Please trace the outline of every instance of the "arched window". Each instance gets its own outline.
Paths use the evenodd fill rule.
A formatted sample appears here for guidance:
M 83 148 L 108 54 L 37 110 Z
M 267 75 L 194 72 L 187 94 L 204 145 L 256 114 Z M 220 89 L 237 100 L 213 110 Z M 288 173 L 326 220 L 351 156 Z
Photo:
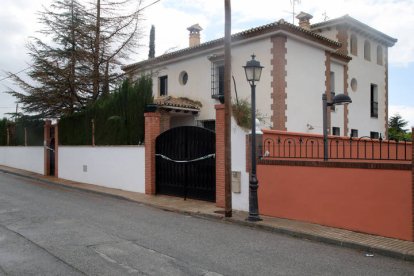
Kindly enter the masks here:
M 364 44 L 364 59 L 370 61 L 371 59 L 371 48 L 370 43 L 367 39 Z
M 357 38 L 355 34 L 352 34 L 350 38 L 350 50 L 351 54 L 357 56 L 357 51 L 358 53 L 357 46 Z
M 377 64 L 379 65 L 383 65 L 383 50 L 382 46 L 378 45 L 377 48 Z

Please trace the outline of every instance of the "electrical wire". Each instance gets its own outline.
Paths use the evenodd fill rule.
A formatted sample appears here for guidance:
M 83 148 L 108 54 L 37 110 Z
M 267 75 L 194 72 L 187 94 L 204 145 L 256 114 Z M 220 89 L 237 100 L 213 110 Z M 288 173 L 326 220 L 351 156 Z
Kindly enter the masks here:
M 34 65 L 32 65 L 15 73 L 13 73 L 9 76 L 7 76 L 1 79 L 0 80 L 1 81 L 5 80 L 12 77 L 14 75 L 16 75 L 29 69 Z

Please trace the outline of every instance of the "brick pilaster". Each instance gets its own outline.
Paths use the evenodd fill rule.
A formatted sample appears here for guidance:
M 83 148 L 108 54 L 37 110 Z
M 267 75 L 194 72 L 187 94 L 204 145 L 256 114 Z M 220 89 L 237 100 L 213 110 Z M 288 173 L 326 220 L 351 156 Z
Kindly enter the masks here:
M 161 118 L 160 121 L 160 133 L 161 133 L 169 129 L 170 129 L 171 125 L 171 117 L 169 113 L 165 111 L 160 111 Z
M 385 130 L 385 138 L 388 139 L 388 47 L 385 47 L 385 59 L 384 57 L 385 63 L 385 103 L 385 112 L 384 116 Z
M 341 44 L 341 48 L 339 49 L 338 50 L 339 53 L 346 55 L 348 55 L 348 28 L 344 26 L 337 26 L 337 35 L 336 35 L 338 42 L 342 43 Z
M 157 137 L 161 132 L 161 113 L 152 112 L 144 114 L 145 120 L 145 193 L 148 194 L 152 194 L 152 195 L 156 193 L 156 184 L 155 179 L 156 175 L 155 158 L 155 141 Z
M 59 154 L 58 156 L 59 150 L 59 136 L 58 121 L 54 126 L 54 136 L 55 140 L 54 145 L 54 164 L 55 162 L 54 169 L 55 169 L 54 176 L 57 177 L 58 177 L 59 173 L 58 175 L 59 169 L 58 171 L 59 159 Z
M 272 90 L 271 97 L 273 100 L 271 107 L 272 113 L 271 120 L 273 125 L 273 129 L 278 130 L 287 130 L 286 126 L 287 120 L 286 110 L 287 110 L 286 100 L 287 98 L 286 89 L 287 85 L 286 78 L 287 74 L 286 70 L 287 58 L 286 60 L 287 50 L 286 46 L 287 38 L 288 37 L 279 35 L 271 38 L 273 46 L 271 50 L 272 58 L 271 62 L 272 68 L 271 72 L 272 80 L 271 84 Z
M 224 104 L 215 105 L 216 113 L 216 124 L 215 129 L 216 127 L 216 206 L 218 207 L 225 208 L 225 157 L 225 106 Z

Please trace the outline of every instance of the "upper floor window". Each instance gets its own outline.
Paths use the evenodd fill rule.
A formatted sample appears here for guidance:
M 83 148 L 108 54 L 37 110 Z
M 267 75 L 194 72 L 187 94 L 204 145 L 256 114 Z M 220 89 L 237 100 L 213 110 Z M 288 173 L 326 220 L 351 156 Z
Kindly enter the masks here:
M 383 65 L 383 50 L 382 46 L 378 45 L 377 48 L 377 64 L 379 65 Z
M 367 39 L 364 44 L 364 59 L 370 61 L 371 59 L 371 46 L 369 41 Z
M 211 80 L 212 98 L 219 99 L 221 102 L 224 98 L 224 66 L 223 62 L 212 62 L 211 73 Z
M 358 130 L 356 129 L 351 129 L 351 137 L 355 137 L 354 138 L 358 137 Z
M 380 137 L 379 132 L 371 131 L 370 134 L 370 138 L 373 139 L 379 139 Z
M 332 135 L 336 136 L 340 136 L 340 128 L 338 127 L 332 127 Z
M 350 38 L 350 50 L 351 54 L 357 56 L 358 49 L 357 46 L 357 38 L 355 34 L 352 34 Z
M 378 118 L 378 89 L 377 85 L 373 84 L 371 84 L 370 91 L 370 116 L 373 118 Z
M 160 96 L 164 96 L 168 95 L 168 76 L 162 76 L 160 77 L 159 78 L 159 94 Z

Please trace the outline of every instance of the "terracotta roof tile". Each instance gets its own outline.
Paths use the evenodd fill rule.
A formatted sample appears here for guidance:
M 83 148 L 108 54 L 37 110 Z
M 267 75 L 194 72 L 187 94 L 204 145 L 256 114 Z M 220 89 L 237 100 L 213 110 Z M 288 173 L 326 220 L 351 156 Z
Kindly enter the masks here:
M 181 97 L 175 98 L 177 97 L 167 96 L 162 96 L 154 99 L 154 104 L 158 105 L 160 107 L 171 107 L 182 108 L 198 110 L 203 106 L 200 102 L 192 100 L 187 98 Z
M 274 32 L 280 30 L 297 35 L 303 36 L 308 39 L 322 44 L 335 49 L 340 48 L 341 43 L 335 41 L 311 31 L 287 22 L 282 19 L 279 21 L 249 29 L 232 35 L 232 42 L 238 41 L 264 34 Z M 195 52 L 211 48 L 224 45 L 224 38 L 209 41 L 196 46 L 190 47 L 166 54 L 150 59 L 128 65 L 121 67 L 125 71 L 130 70 L 142 66 L 151 65 L 174 58 L 186 55 Z

